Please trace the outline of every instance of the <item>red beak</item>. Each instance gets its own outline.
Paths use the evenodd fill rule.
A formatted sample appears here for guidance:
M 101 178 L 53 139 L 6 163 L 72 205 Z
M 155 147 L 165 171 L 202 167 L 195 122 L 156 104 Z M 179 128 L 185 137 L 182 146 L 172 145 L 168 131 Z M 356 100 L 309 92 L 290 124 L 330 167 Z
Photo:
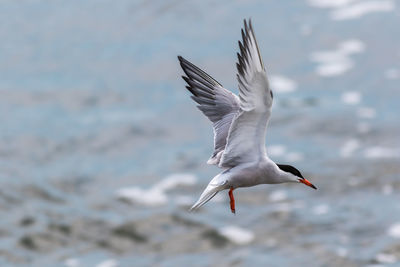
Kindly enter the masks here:
M 313 184 L 306 179 L 299 179 L 299 183 L 300 182 L 314 189 L 317 189 Z

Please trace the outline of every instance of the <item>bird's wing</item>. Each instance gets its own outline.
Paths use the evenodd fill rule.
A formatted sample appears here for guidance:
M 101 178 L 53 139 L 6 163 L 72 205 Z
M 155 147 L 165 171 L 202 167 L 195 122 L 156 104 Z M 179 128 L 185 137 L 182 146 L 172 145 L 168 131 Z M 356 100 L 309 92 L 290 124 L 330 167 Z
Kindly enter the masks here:
M 186 75 L 181 77 L 189 84 L 186 87 L 192 94 L 191 98 L 198 103 L 197 107 L 210 119 L 213 124 L 214 134 L 214 151 L 207 163 L 210 164 L 218 165 L 222 152 L 226 145 L 226 141 L 232 121 L 239 108 L 239 98 L 234 94 L 225 88 L 213 78 L 199 68 L 182 57 L 178 56 L 181 66 Z
M 272 91 L 270 90 L 264 65 L 261 57 L 252 26 L 251 21 L 247 24 L 245 19 L 244 24 L 244 31 L 242 28 L 242 44 L 239 40 L 240 55 L 238 52 L 237 76 L 239 87 L 240 108 L 233 121 L 230 128 L 227 140 L 227 144 L 220 160 L 219 166 L 225 168 L 229 168 L 237 165 L 243 163 L 256 161 L 266 155 L 265 146 L 265 139 L 267 124 L 270 117 L 273 98 Z

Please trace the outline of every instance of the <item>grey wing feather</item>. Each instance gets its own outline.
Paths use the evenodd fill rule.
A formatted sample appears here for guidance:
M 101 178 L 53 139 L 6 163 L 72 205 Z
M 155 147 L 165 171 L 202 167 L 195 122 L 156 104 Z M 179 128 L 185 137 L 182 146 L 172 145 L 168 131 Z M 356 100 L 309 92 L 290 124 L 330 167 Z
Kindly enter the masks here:
M 250 20 L 249 26 L 244 20 L 244 30 L 242 30 L 242 43 L 239 41 L 240 54 L 238 54 L 237 75 L 239 86 L 240 109 L 233 120 L 228 134 L 227 143 L 220 160 L 219 167 L 226 168 L 230 168 L 242 163 L 251 162 L 255 162 L 266 155 L 265 144 L 266 129 L 271 114 L 271 110 L 273 99 L 271 90 L 270 90 L 265 69 L 260 53 L 253 29 Z
M 182 76 L 188 85 L 186 87 L 192 94 L 191 98 L 198 104 L 197 106 L 210 120 L 213 124 L 214 136 L 214 151 L 207 163 L 210 164 L 218 165 L 223 151 L 225 149 L 227 136 L 233 119 L 239 108 L 239 98 L 234 94 L 225 88 L 218 82 L 199 68 L 182 57 L 178 56 L 181 67 L 187 76 Z

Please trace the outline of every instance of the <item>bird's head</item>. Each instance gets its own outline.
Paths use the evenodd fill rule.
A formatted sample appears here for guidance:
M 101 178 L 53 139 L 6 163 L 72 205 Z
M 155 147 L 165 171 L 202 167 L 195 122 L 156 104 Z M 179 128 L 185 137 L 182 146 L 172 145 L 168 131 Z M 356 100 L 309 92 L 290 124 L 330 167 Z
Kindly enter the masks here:
M 277 165 L 280 169 L 281 170 L 285 172 L 288 177 L 290 181 L 302 183 L 314 189 L 317 189 L 313 184 L 303 177 L 300 171 L 294 167 L 290 165 L 278 164 Z

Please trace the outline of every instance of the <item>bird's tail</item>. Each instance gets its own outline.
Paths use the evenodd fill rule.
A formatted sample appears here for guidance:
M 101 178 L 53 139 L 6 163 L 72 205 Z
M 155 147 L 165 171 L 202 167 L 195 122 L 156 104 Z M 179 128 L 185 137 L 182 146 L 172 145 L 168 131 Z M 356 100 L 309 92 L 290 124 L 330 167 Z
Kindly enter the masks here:
M 226 181 L 221 182 L 217 181 L 220 179 L 218 179 L 220 175 L 217 175 L 217 176 L 213 178 L 201 195 L 197 202 L 189 209 L 189 211 L 193 211 L 199 208 L 205 204 L 210 200 L 220 191 L 226 189 L 225 187 Z

